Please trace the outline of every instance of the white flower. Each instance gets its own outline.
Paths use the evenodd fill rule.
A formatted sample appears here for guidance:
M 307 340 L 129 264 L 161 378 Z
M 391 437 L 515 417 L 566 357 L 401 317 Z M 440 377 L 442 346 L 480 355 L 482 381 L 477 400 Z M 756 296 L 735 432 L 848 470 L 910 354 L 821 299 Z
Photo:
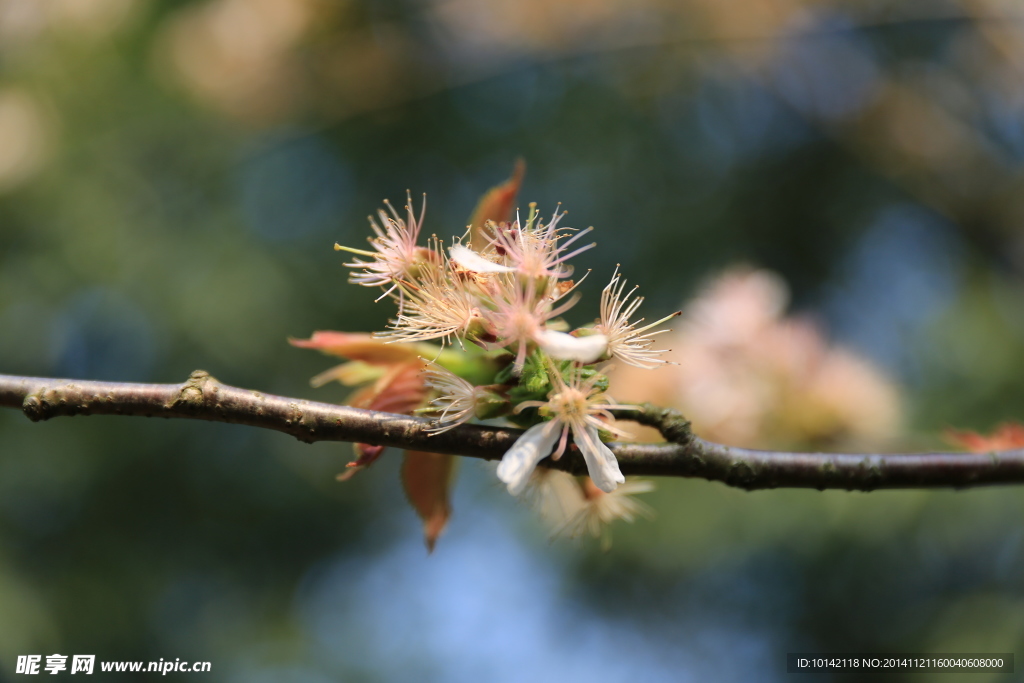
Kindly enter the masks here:
M 538 462 L 547 456 L 560 436 L 560 425 L 555 419 L 534 426 L 528 429 L 505 454 L 498 466 L 497 473 L 500 480 L 507 484 L 509 493 L 516 496 L 524 491 L 532 473 Z
M 544 329 L 535 334 L 535 341 L 549 356 L 557 360 L 571 360 L 587 364 L 592 363 L 604 355 L 608 348 L 608 339 L 602 334 L 578 337 L 566 333 L 548 329 Z
M 490 241 L 494 249 L 515 266 L 514 270 L 527 278 L 564 278 L 572 274 L 572 267 L 564 264 L 571 258 L 595 246 L 595 242 L 582 246 L 568 254 L 564 253 L 568 246 L 584 235 L 592 231 L 592 227 L 578 232 L 571 237 L 559 243 L 570 229 L 557 227 L 560 220 L 566 213 L 556 211 L 546 226 L 538 220 L 535 205 L 531 204 L 530 211 L 526 224 L 522 225 L 518 216 L 512 225 L 504 224 L 492 225 Z
M 539 514 L 552 531 L 556 533 L 587 504 L 581 488 L 576 477 L 568 473 L 544 467 L 537 467 L 534 471 L 523 497 Z
M 645 503 L 632 497 L 653 490 L 654 482 L 633 478 L 609 493 L 602 492 L 588 479 L 581 480 L 567 473 L 538 466 L 533 474 L 524 497 L 539 513 L 550 529 L 552 539 L 561 536 L 574 539 L 586 534 L 601 540 L 604 550 L 610 546 L 611 537 L 609 527 L 617 519 L 631 523 L 641 516 L 651 518 L 654 511 Z
M 505 273 L 514 272 L 515 268 L 506 266 L 490 261 L 471 249 L 461 244 L 455 244 L 449 248 L 451 260 L 466 270 L 479 273 Z
M 567 247 L 584 235 L 591 232 L 593 228 L 582 230 L 567 239 L 563 239 L 572 229 L 557 227 L 559 221 L 565 214 L 556 212 L 546 225 L 538 221 L 536 208 L 532 204 L 529 216 L 524 226 L 518 217 L 514 223 L 490 224 L 490 246 L 483 255 L 461 244 L 454 245 L 449 249 L 452 261 L 467 270 L 477 273 L 517 273 L 524 278 L 556 280 L 570 276 L 573 268 L 565 263 L 580 253 L 594 247 L 595 243 L 582 246 L 569 253 L 565 253 Z M 490 260 L 490 254 L 502 258 L 507 265 Z
M 441 394 L 430 402 L 440 414 L 437 420 L 440 426 L 431 428 L 426 431 L 440 433 L 466 422 L 474 417 L 478 393 L 478 388 L 435 362 L 424 360 L 426 384 Z
M 595 385 L 598 378 L 596 374 L 586 381 L 582 379 L 578 368 L 571 368 L 574 374 L 567 383 L 556 368 L 549 366 L 549 375 L 554 386 L 547 401 L 526 401 L 519 404 L 515 410 L 537 407 L 553 415 L 551 420 L 534 426 L 527 430 L 504 456 L 497 470 L 498 476 L 507 486 L 511 495 L 519 495 L 526 487 L 537 463 L 548 455 L 557 441 L 559 445 L 552 456 L 556 461 L 565 451 L 570 430 L 577 446 L 584 456 L 591 479 L 601 491 L 610 492 L 624 481 L 614 454 L 600 439 L 598 430 L 602 429 L 622 437 L 629 435 L 610 425 L 612 409 L 636 409 L 636 406 L 620 405 L 604 401 L 609 400 Z
M 611 492 L 604 492 L 584 483 L 581 493 L 584 502 L 555 529 L 553 535 L 564 535 L 570 538 L 577 538 L 585 533 L 602 540 L 602 544 L 605 549 L 609 548 L 611 539 L 608 527 L 612 522 L 620 519 L 632 524 L 638 516 L 653 517 L 653 510 L 649 505 L 632 497 L 636 494 L 650 492 L 655 488 L 652 481 L 633 479 Z
M 628 318 L 633 315 L 643 301 L 643 296 L 629 300 L 638 287 L 634 287 L 628 294 L 622 296 L 627 282 L 620 279 L 617 265 L 612 280 L 602 291 L 601 304 L 601 321 L 594 327 L 608 338 L 608 354 L 627 364 L 646 369 L 652 369 L 667 362 L 657 357 L 668 349 L 655 350 L 651 348 L 654 342 L 653 337 L 669 330 L 647 331 L 679 315 L 678 311 L 660 320 L 640 328 L 635 328 L 643 319 L 631 324 Z

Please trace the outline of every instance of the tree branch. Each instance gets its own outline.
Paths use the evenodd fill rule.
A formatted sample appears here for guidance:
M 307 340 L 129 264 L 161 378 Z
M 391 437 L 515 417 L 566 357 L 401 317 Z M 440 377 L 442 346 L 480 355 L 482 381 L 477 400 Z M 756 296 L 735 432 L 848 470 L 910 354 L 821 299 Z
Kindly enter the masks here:
M 280 431 L 305 442 L 350 441 L 497 460 L 523 432 L 512 428 L 465 425 L 437 434 L 428 432 L 431 420 L 272 395 L 222 384 L 204 371 L 196 370 L 184 384 L 142 384 L 22 377 L 0 375 L 0 407 L 19 408 L 33 421 L 73 415 L 122 415 L 194 419 L 247 425 Z M 1024 483 L 1024 449 L 983 454 L 959 453 L 877 454 L 799 453 L 734 448 L 706 441 L 692 434 L 689 423 L 676 411 L 645 404 L 637 411 L 621 411 L 617 416 L 657 428 L 668 442 L 663 444 L 610 444 L 624 474 L 697 477 L 749 490 L 784 487 L 870 491 L 885 488 L 932 488 Z M 577 474 L 586 474 L 586 466 L 579 452 L 570 452 L 558 461 L 544 460 L 544 465 Z

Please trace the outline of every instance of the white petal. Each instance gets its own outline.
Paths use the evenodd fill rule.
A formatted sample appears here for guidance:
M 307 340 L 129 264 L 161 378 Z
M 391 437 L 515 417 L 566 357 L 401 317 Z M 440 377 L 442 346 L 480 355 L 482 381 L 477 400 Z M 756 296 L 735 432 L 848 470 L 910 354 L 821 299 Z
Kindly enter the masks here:
M 509 492 L 513 495 L 518 495 L 524 490 L 537 463 L 550 453 L 560 434 L 561 422 L 553 420 L 530 427 L 504 455 L 497 469 L 498 478 L 508 485 Z
M 617 488 L 618 484 L 625 482 L 625 478 L 621 473 L 616 458 L 609 448 L 600 440 L 597 429 L 589 425 L 579 429 L 574 428 L 573 432 L 574 440 L 583 454 L 587 464 L 589 474 L 595 485 L 604 492 L 609 493 Z
M 601 333 L 583 337 L 576 337 L 566 333 L 545 329 L 536 334 L 535 340 L 538 344 L 548 355 L 557 360 L 571 360 L 586 363 L 590 363 L 595 361 L 606 353 L 608 346 L 608 338 Z
M 470 271 L 484 273 L 501 273 L 514 272 L 515 268 L 505 266 L 489 261 L 467 247 L 460 244 L 456 244 L 449 248 L 451 259 L 460 266 Z

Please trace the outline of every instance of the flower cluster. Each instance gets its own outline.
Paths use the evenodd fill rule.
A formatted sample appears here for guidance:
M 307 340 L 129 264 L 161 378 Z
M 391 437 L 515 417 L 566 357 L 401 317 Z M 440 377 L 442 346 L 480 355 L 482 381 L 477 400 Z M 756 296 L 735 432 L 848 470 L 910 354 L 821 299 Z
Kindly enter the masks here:
M 625 481 L 612 452 L 601 438 L 626 435 L 613 425 L 611 410 L 629 410 L 606 396 L 607 378 L 599 368 L 612 359 L 647 370 L 663 364 L 651 330 L 673 316 L 645 325 L 631 320 L 641 303 L 616 270 L 601 297 L 601 316 L 593 324 L 569 332 L 560 317 L 579 301 L 569 259 L 596 245 L 579 243 L 593 228 L 578 231 L 559 225 L 566 213 L 558 211 L 545 220 L 531 204 L 526 220 L 489 221 L 483 226 L 481 247 L 476 249 L 456 238 L 448 248 L 435 236 L 419 245 L 423 211 L 416 217 L 410 200 L 405 219 L 389 205 L 370 221 L 375 235 L 370 240 L 372 251 L 335 246 L 363 257 L 349 263 L 352 284 L 382 288 L 397 304 L 398 311 L 386 330 L 373 336 L 387 344 L 438 341 L 443 348 L 457 345 L 463 356 L 477 357 L 494 368 L 486 384 L 475 384 L 451 370 L 442 355 L 426 364 L 426 384 L 437 394 L 421 412 L 437 412 L 437 433 L 472 419 L 504 415 L 528 429 L 503 458 L 497 474 L 514 496 L 523 492 L 537 463 L 552 453 L 556 460 L 567 450 L 569 434 L 587 462 L 590 476 L 599 489 L 609 492 Z
M 383 290 L 378 300 L 391 298 L 398 308 L 385 330 L 372 335 L 321 331 L 308 340 L 293 340 L 292 344 L 343 357 L 350 361 L 313 378 L 316 385 L 332 380 L 360 388 L 349 400 L 360 407 L 434 417 L 431 433 L 441 433 L 469 421 L 503 418 L 525 430 L 499 463 L 497 474 L 513 496 L 536 490 L 538 481 L 562 482 L 562 506 L 573 513 L 558 522 L 568 536 L 595 530 L 615 519 L 632 520 L 643 508 L 628 495 L 647 490 L 647 484 L 626 485 L 614 453 L 604 441 L 629 436 L 615 425 L 613 412 L 635 410 L 607 396 L 610 361 L 646 370 L 663 366 L 665 349 L 655 348 L 656 329 L 679 312 L 650 324 L 634 317 L 643 301 L 616 270 L 601 295 L 599 318 L 573 331 L 561 317 L 580 299 L 571 259 L 596 245 L 582 241 L 593 229 L 575 230 L 561 224 L 566 214 L 559 209 L 544 219 L 532 203 L 524 220 L 511 210 L 523 172 L 520 164 L 512 179 L 483 196 L 467 232 L 447 244 L 435 235 L 421 240 L 424 210 L 414 211 L 411 196 L 403 213 L 388 203 L 370 222 L 373 233 L 366 249 L 335 245 L 335 249 L 352 253 L 350 283 Z M 401 476 L 410 502 L 423 519 L 427 544 L 431 548 L 449 518 L 448 489 L 454 468 L 450 456 L 407 451 Z M 586 462 L 590 479 L 580 479 L 538 466 L 548 456 L 556 460 L 575 447 Z M 356 443 L 356 455 L 343 480 L 372 464 L 384 450 L 378 446 Z

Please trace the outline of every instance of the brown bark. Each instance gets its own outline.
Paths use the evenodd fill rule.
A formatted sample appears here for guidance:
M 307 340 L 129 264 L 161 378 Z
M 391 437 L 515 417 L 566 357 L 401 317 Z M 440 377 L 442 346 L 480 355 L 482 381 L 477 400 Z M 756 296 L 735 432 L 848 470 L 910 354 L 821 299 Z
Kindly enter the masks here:
M 494 460 L 499 459 L 523 432 L 515 428 L 463 425 L 441 433 L 428 432 L 431 420 L 267 394 L 222 384 L 204 371 L 195 371 L 184 384 L 143 384 L 23 377 L 0 375 L 0 407 L 18 408 L 33 421 L 73 415 L 123 415 L 192 419 L 248 425 L 283 432 L 305 442 L 348 441 Z M 702 440 L 693 434 L 684 418 L 675 411 L 646 404 L 638 411 L 624 411 L 621 417 L 659 428 L 667 444 L 610 444 L 624 474 L 692 477 L 712 480 L 748 490 L 787 487 L 870 491 L 884 488 L 960 488 L 990 484 L 1024 484 L 1024 449 L 979 454 L 971 453 L 855 454 L 764 451 L 735 448 Z M 587 472 L 581 455 L 572 451 L 557 462 L 545 461 L 546 465 L 578 474 Z

